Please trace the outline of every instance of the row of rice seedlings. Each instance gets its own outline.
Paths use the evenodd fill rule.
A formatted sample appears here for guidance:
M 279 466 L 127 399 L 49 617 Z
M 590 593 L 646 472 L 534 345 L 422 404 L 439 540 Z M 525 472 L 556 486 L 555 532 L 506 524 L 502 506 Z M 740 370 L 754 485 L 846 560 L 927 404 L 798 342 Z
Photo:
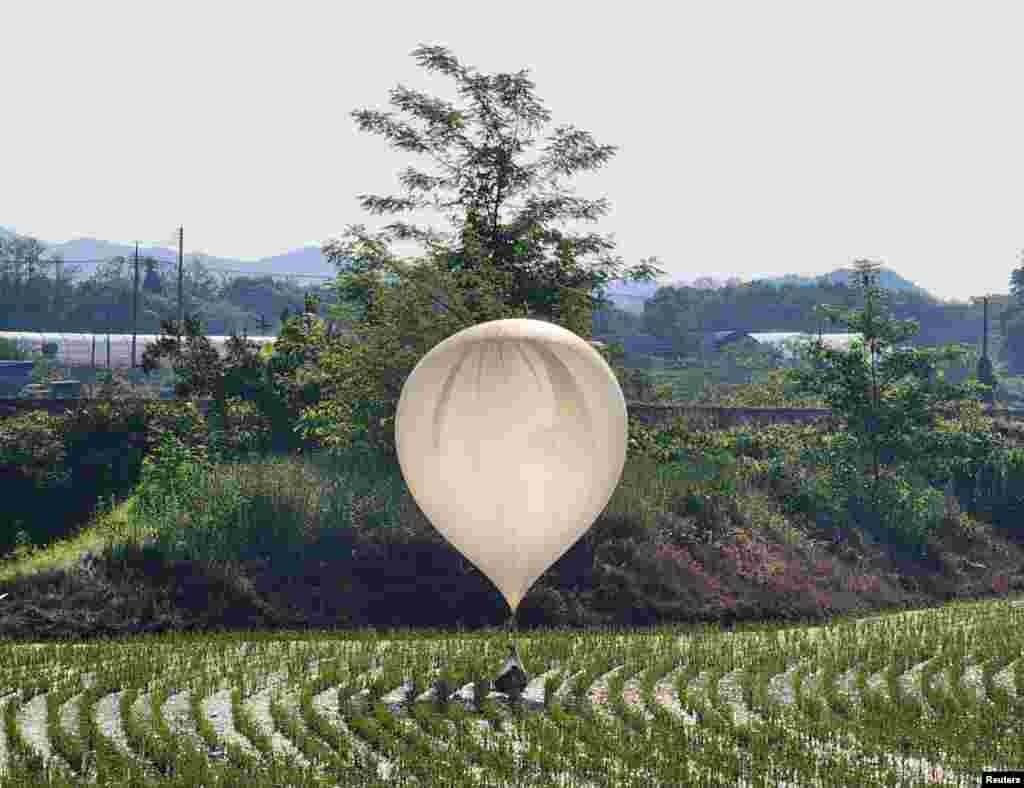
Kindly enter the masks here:
M 864 738 L 873 736 L 881 744 L 891 743 L 898 735 L 907 748 L 926 749 L 930 739 L 942 738 L 944 746 L 945 756 L 957 761 L 964 754 L 955 745 L 956 733 L 965 734 L 958 737 L 967 740 L 982 732 L 978 729 L 983 715 L 963 713 L 975 707 L 978 701 L 960 690 L 957 716 L 953 718 L 934 714 L 926 716 L 914 713 L 906 714 L 907 703 L 902 703 L 902 688 L 895 682 L 893 674 L 896 670 L 909 668 L 911 664 L 934 654 L 936 650 L 927 645 L 917 646 L 909 636 L 903 636 L 893 647 L 892 666 L 886 675 L 895 703 L 874 698 L 862 720 Z M 956 637 L 950 641 L 949 656 L 955 666 L 957 658 L 962 663 L 964 646 L 961 645 L 959 658 L 956 649 Z M 956 672 L 954 688 L 960 687 L 961 669 Z M 922 639 L 926 636 L 923 630 L 918 636 Z
M 641 642 L 636 650 L 627 657 L 625 666 L 612 677 L 608 683 L 608 698 L 611 712 L 625 729 L 625 739 L 630 746 L 622 754 L 623 767 L 633 779 L 650 778 L 649 753 L 652 736 L 651 726 L 641 710 L 634 709 L 626 703 L 624 695 L 625 683 L 637 676 L 646 677 L 647 674 L 652 674 L 662 665 L 650 666 L 655 654 L 651 653 L 651 644 Z
M 45 694 L 46 712 L 46 736 L 51 745 L 51 751 L 58 757 L 51 760 L 51 766 L 66 776 L 67 772 L 60 760 L 81 776 L 88 772 L 90 752 L 82 745 L 80 738 L 65 730 L 60 720 L 59 710 L 61 705 L 83 691 L 82 672 L 73 670 L 70 679 L 63 678 L 64 671 L 60 671 L 62 675 L 60 679 L 48 678 L 44 675 L 37 675 L 24 687 L 23 696 L 30 699 Z M 29 765 L 33 768 L 37 758 L 33 757 L 28 760 Z M 20 732 L 16 732 L 14 738 L 21 740 Z
M 954 626 L 943 632 L 940 652 L 931 658 L 921 671 L 919 679 L 922 696 L 929 712 L 918 721 L 916 741 L 917 748 L 933 759 L 941 759 L 952 767 L 960 768 L 964 766 L 961 756 L 963 748 L 956 740 L 966 741 L 959 733 L 970 722 L 975 728 L 984 715 L 975 714 L 976 699 L 968 696 L 961 684 L 968 641 L 965 629 Z M 947 691 L 937 686 L 939 680 L 947 676 L 952 680 Z
M 234 687 L 231 694 L 231 705 L 235 729 L 249 740 L 260 753 L 261 767 L 260 774 L 274 785 L 321 786 L 325 784 L 319 777 L 314 766 L 302 767 L 293 760 L 274 750 L 272 739 L 256 723 L 243 704 L 242 690 L 238 687 Z
M 451 762 L 435 750 L 426 734 L 416 728 L 414 723 L 409 727 L 400 719 L 389 712 L 382 700 L 385 693 L 403 685 L 410 661 L 406 649 L 397 649 L 379 664 L 379 673 L 372 678 L 366 703 L 355 708 L 343 709 L 346 726 L 380 757 L 384 757 L 403 774 L 410 774 L 420 781 L 427 781 L 447 772 L 450 778 L 455 771 Z M 450 651 L 446 642 L 442 650 Z
M 302 706 L 302 697 L 305 693 L 303 687 L 300 696 L 300 712 L 298 716 L 285 708 L 279 692 L 271 693 L 269 712 L 275 728 L 292 743 L 313 766 L 335 776 L 347 776 L 350 785 L 380 785 L 371 781 L 372 773 L 349 762 L 339 753 L 344 752 L 348 742 L 334 740 L 331 733 L 332 727 L 312 708 L 305 710 Z M 323 726 L 318 729 L 302 722 L 302 717 L 307 715 L 312 726 Z M 337 749 L 333 749 L 323 741 L 336 745 Z M 319 678 L 312 681 L 318 682 Z
M 97 722 L 97 706 L 101 699 L 122 690 L 124 682 L 119 676 L 126 671 L 126 664 L 114 664 L 109 671 L 97 669 L 91 686 L 84 690 L 79 702 L 79 736 L 84 750 L 92 756 L 97 785 L 145 785 L 150 774 L 143 764 L 131 756 L 121 752 L 116 743 L 101 731 Z
M 189 757 L 186 753 L 188 746 L 169 737 L 165 738 L 149 730 L 149 726 L 134 713 L 133 708 L 138 696 L 138 689 L 131 687 L 123 691 L 119 701 L 120 715 L 125 738 L 132 749 L 140 759 L 143 759 L 165 778 L 164 784 L 176 785 L 199 784 L 203 779 L 209 784 L 215 784 L 212 778 L 211 769 L 204 759 L 197 757 Z
M 456 726 L 462 746 L 468 746 L 479 769 L 478 779 L 488 779 L 487 785 L 498 779 L 509 785 L 515 780 L 531 780 L 548 772 L 564 770 L 564 759 L 559 757 L 561 746 L 557 737 L 552 738 L 551 723 L 539 716 L 523 713 L 522 701 L 514 701 L 506 713 L 487 693 L 490 682 L 482 677 L 493 665 L 485 649 L 465 649 L 455 662 L 460 665 L 464 679 L 470 677 L 473 690 L 473 709 L 481 715 L 490 732 L 486 737 L 461 705 L 449 706 L 443 711 Z M 552 644 L 553 638 L 524 643 L 520 653 L 525 669 L 539 672 L 544 662 L 550 667 L 556 664 L 555 654 L 566 654 L 567 648 L 544 648 L 544 644 Z M 545 689 L 553 694 L 557 677 L 548 675 Z M 544 703 L 549 704 L 551 699 L 545 696 Z
M 86 774 L 88 767 L 88 754 L 78 737 L 68 732 L 64 727 L 60 718 L 60 706 L 83 691 L 82 673 L 75 671 L 70 678 L 52 686 L 46 694 L 46 728 L 52 751 L 65 761 L 72 770 L 80 775 Z
M 863 742 L 846 735 L 840 729 L 835 715 L 830 715 L 826 705 L 816 697 L 811 696 L 801 680 L 802 676 L 798 672 L 794 686 L 798 707 L 804 711 L 804 718 L 800 722 L 801 727 L 812 725 L 819 729 L 825 728 L 830 734 L 826 740 L 828 744 L 843 748 L 848 754 L 864 758 L 866 762 L 879 762 L 876 758 L 882 758 L 881 762 L 886 763 L 891 752 L 891 744 L 880 747 L 878 753 L 870 747 L 866 747 Z M 891 688 L 894 684 L 895 673 L 890 669 L 885 672 Z M 912 704 L 912 699 L 906 699 L 898 682 L 895 691 L 903 699 Z M 885 703 L 880 690 L 872 699 Z M 910 714 L 914 708 L 920 711 L 920 705 L 912 705 Z M 901 754 L 910 754 L 905 746 Z
M 447 646 L 444 650 L 450 663 L 442 669 L 438 666 L 428 672 L 440 674 L 434 683 L 435 701 L 423 708 L 424 704 L 415 705 L 413 713 L 417 719 L 405 720 L 415 733 L 408 734 L 397 718 L 378 702 L 373 705 L 370 720 L 353 715 L 349 722 L 379 746 L 381 729 L 388 730 L 398 738 L 404 734 L 414 740 L 413 759 L 433 760 L 433 773 L 416 775 L 434 784 L 443 778 L 448 781 L 443 784 L 463 784 L 450 781 L 468 779 L 466 755 L 471 755 L 478 769 L 488 770 L 498 778 L 511 778 L 514 774 L 514 764 L 494 747 L 488 748 L 477 745 L 467 727 L 467 716 L 461 705 L 449 703 L 450 696 L 469 677 L 479 676 L 484 667 L 477 650 L 464 648 L 460 653 Z M 478 677 L 474 682 L 478 706 L 485 708 L 494 701 L 485 700 L 486 682 Z M 393 689 L 408 673 L 396 665 L 383 685 Z M 409 769 L 408 754 L 391 752 L 402 768 Z M 427 672 L 428 663 L 418 660 L 420 670 Z M 413 686 L 421 683 L 414 675 Z M 424 747 L 430 752 L 415 752 Z M 432 733 L 440 734 L 441 740 Z
M 376 774 L 376 764 L 367 763 L 362 753 L 353 746 L 352 735 L 359 735 L 346 723 L 350 733 L 338 729 L 316 709 L 313 703 L 314 697 L 333 687 L 338 687 L 339 706 L 352 707 L 346 702 L 357 687 L 357 681 L 360 677 L 352 666 L 342 669 L 341 663 L 335 663 L 331 669 L 301 683 L 299 690 L 299 717 L 292 726 L 292 731 L 297 732 L 305 727 L 301 737 L 295 744 L 310 761 L 324 769 L 330 776 L 344 784 L 383 786 L 387 783 Z M 361 666 L 369 666 L 371 655 L 363 654 L 359 662 Z M 275 701 L 271 708 L 282 708 Z
M 353 736 L 357 737 L 367 746 L 374 757 L 378 760 L 384 759 L 389 750 L 389 741 L 383 741 L 387 733 L 381 730 L 378 719 L 372 715 L 368 718 L 363 712 L 366 704 L 353 702 L 352 697 L 359 684 L 353 681 L 339 690 L 338 699 L 338 709 L 344 724 Z M 413 713 L 418 716 L 430 716 L 436 704 L 418 704 L 412 703 Z M 450 732 L 445 730 L 442 735 L 446 735 Z M 423 736 L 430 736 L 425 730 Z
M 923 734 L 919 736 L 918 749 L 922 749 L 926 751 L 936 752 L 940 749 L 936 746 L 937 738 L 933 735 L 938 729 L 937 727 L 929 731 L 933 726 L 926 726 Z M 926 647 L 922 647 L 921 650 L 915 651 L 912 648 L 909 654 L 904 646 L 896 650 L 897 654 L 902 653 L 904 657 L 895 659 L 898 668 L 901 661 L 906 668 L 906 663 L 919 661 L 922 655 L 921 651 L 927 652 L 931 650 Z M 898 713 L 894 711 L 894 704 L 889 703 L 882 707 L 889 709 L 891 714 Z M 891 749 L 893 737 L 889 736 L 886 749 Z M 891 670 L 886 675 L 891 679 L 892 677 Z M 885 742 L 884 735 L 880 741 Z M 899 687 L 896 692 L 901 692 Z M 871 698 L 868 705 L 871 705 Z M 922 727 L 919 723 L 918 727 Z
M 969 746 L 977 749 L 978 759 L 990 761 L 999 760 L 1007 764 L 1019 763 L 1024 755 L 1021 746 L 1022 733 L 1020 721 L 1024 712 L 1024 696 L 1013 697 L 995 681 L 995 676 L 1015 660 L 1017 669 L 1022 664 L 1020 657 L 1024 647 L 1019 629 L 994 628 L 983 633 L 979 631 L 980 647 L 976 658 L 982 667 L 982 683 L 987 701 L 984 709 L 971 719 L 973 730 L 967 729 L 962 731 L 964 738 L 977 730 L 980 734 L 980 741 L 970 742 Z M 954 721 L 959 724 L 959 716 Z
M 949 757 L 951 762 L 992 760 L 996 756 L 993 737 L 999 722 L 993 714 L 990 702 L 978 699 L 973 690 L 967 688 L 964 684 L 967 662 L 967 644 L 961 633 L 955 632 L 943 648 L 946 665 L 943 673 L 946 687 L 933 693 L 942 705 L 941 712 L 934 706 L 951 753 Z M 974 735 L 982 731 L 987 741 L 976 741 Z M 981 652 L 975 652 L 978 660 L 985 658 Z
M 216 765 L 222 771 L 231 766 L 243 772 L 254 771 L 254 765 L 248 755 L 234 742 L 222 742 L 203 709 L 204 701 L 219 690 L 220 679 L 210 675 L 202 675 L 193 684 L 189 696 L 189 717 L 197 732 L 204 743 L 210 756 L 222 751 L 228 762 Z
M 856 711 L 854 701 L 844 693 L 839 692 L 839 677 L 844 674 L 854 665 L 855 653 L 852 649 L 841 650 L 836 648 L 831 648 L 825 656 L 824 669 L 820 689 L 823 700 L 830 712 L 833 724 L 840 728 L 851 724 L 855 717 Z
M 741 770 L 735 754 L 737 746 L 747 746 L 753 742 L 746 727 L 736 728 L 732 735 L 724 736 L 705 725 L 695 727 L 677 717 L 660 703 L 655 696 L 655 686 L 658 681 L 676 668 L 675 659 L 665 660 L 658 664 L 644 679 L 641 685 L 641 694 L 645 708 L 652 714 L 650 751 L 661 753 L 689 752 L 695 756 L 688 759 L 673 757 L 659 759 L 654 765 L 655 778 L 674 784 L 712 785 L 723 784 L 723 779 L 737 780 Z M 705 640 L 703 649 L 699 648 L 691 653 L 675 683 L 675 690 L 683 705 L 696 713 L 702 720 L 709 710 L 707 698 L 699 692 L 692 692 L 687 699 L 687 687 L 700 672 L 707 669 L 712 652 L 705 647 L 710 644 Z M 748 779 L 746 784 L 774 784 L 771 770 L 754 775 L 753 783 Z M 768 734 L 761 734 L 767 746 L 775 748 Z
M 4 728 L 7 740 L 8 758 L 7 780 L 17 779 L 33 785 L 51 785 L 71 786 L 70 777 L 62 767 L 53 759 L 47 761 L 42 754 L 36 751 L 20 733 L 16 718 L 18 705 L 28 702 L 42 692 L 27 688 L 17 690 L 14 698 L 9 699 L 4 709 Z
M 608 672 L 618 660 L 618 655 L 612 650 L 602 652 L 600 646 L 593 649 L 589 663 L 583 665 L 583 674 L 571 680 L 566 697 L 570 702 L 564 706 L 558 702 L 549 703 L 550 720 L 557 729 L 559 738 L 545 737 L 554 748 L 562 770 L 570 772 L 577 779 L 601 786 L 624 785 L 629 776 L 621 768 L 613 771 L 612 764 L 618 765 L 623 756 L 623 746 L 629 738 L 614 721 L 595 714 L 589 699 L 589 692 L 595 680 Z M 541 737 L 546 731 L 538 730 Z
M 790 776 L 803 775 L 804 779 L 822 775 L 822 759 L 831 775 L 829 779 L 840 778 L 839 784 L 852 784 L 867 779 L 872 772 L 862 766 L 854 764 L 851 757 L 838 750 L 821 758 L 815 751 L 815 746 L 822 741 L 815 726 L 798 713 L 782 711 L 778 716 L 767 714 L 763 724 L 749 728 L 734 722 L 729 714 L 709 714 L 711 703 L 700 703 L 697 696 L 689 700 L 704 716 L 706 727 L 720 729 L 723 735 L 730 736 L 745 747 L 751 754 L 751 763 L 747 771 L 748 779 L 760 779 L 758 775 Z M 808 653 L 807 644 L 798 636 L 788 641 L 798 655 Z M 727 664 L 711 667 L 712 680 L 709 690 L 714 698 L 716 676 L 722 675 Z M 799 686 L 800 678 L 809 668 L 801 659 L 796 682 Z M 782 725 L 785 721 L 793 727 L 793 733 L 786 733 Z M 824 743 L 835 744 L 829 738 Z M 785 764 L 780 770 L 779 763 Z
M 807 723 L 826 724 L 833 735 L 829 738 L 839 746 L 874 759 L 890 752 L 893 740 L 883 740 L 875 747 L 867 746 L 861 734 L 862 709 L 838 694 L 835 679 L 840 668 L 847 668 L 864 656 L 865 646 L 858 644 L 840 657 L 836 649 L 830 649 L 823 653 L 822 686 L 811 697 L 803 681 L 804 675 L 802 671 L 795 676 L 794 687 L 798 707 L 807 718 L 799 724 Z M 875 705 L 892 710 L 900 702 L 905 716 L 903 724 L 908 725 L 907 718 L 918 718 L 924 711 L 920 703 L 906 695 L 898 678 L 913 664 L 921 661 L 923 656 L 933 657 L 934 649 L 925 644 L 917 652 L 905 653 L 899 659 L 886 659 L 884 654 L 878 653 L 879 661 L 887 661 L 888 665 L 884 674 L 891 696 L 897 699 L 894 704 L 886 701 L 879 692 L 868 698 L 865 704 L 870 710 Z M 917 748 L 930 755 L 935 751 L 927 741 L 920 741 Z
M 760 779 L 759 775 L 770 774 L 772 755 L 778 742 L 773 738 L 763 735 L 772 729 L 768 720 L 760 727 L 751 727 L 736 720 L 731 709 L 719 692 L 719 684 L 723 676 L 737 669 L 735 651 L 722 652 L 715 647 L 714 638 L 701 643 L 702 663 L 701 673 L 706 676 L 705 691 L 688 692 L 686 700 L 687 704 L 695 713 L 703 729 L 720 741 L 730 741 L 737 750 L 727 761 L 714 764 L 714 771 L 733 781 L 741 779 Z M 764 761 L 762 765 L 757 765 L 758 760 Z
M 644 638 L 626 652 L 623 665 L 608 682 L 608 696 L 612 711 L 611 718 L 601 715 L 605 722 L 600 731 L 611 743 L 618 743 L 617 754 L 630 781 L 636 784 L 649 781 L 659 768 L 651 759 L 653 730 L 642 714 L 627 707 L 623 699 L 623 689 L 627 680 L 656 659 L 655 655 L 664 649 L 664 639 Z M 676 654 L 661 659 L 652 670 L 646 671 L 640 686 L 646 685 L 652 693 L 657 680 L 673 669 L 678 658 Z M 591 746 L 601 747 L 595 736 L 589 736 Z M 621 772 L 614 775 L 615 782 L 627 779 Z M 586 726 L 586 719 L 578 718 L 577 724 Z M 601 666 L 601 673 L 606 672 L 609 662 Z M 670 765 L 666 762 L 661 764 L 661 770 Z M 642 730 L 642 736 L 634 734 Z
M 707 639 L 691 653 L 694 664 L 678 678 L 677 688 L 685 698 L 684 706 L 696 713 L 702 723 L 697 727 L 691 727 L 676 719 L 654 702 L 653 686 L 649 685 L 648 703 L 659 724 L 652 727 L 654 741 L 652 749 L 663 751 L 678 751 L 684 749 L 696 756 L 690 764 L 668 763 L 655 771 L 659 779 L 670 779 L 680 782 L 692 782 L 698 778 L 702 784 L 730 784 L 742 780 L 751 785 L 772 784 L 774 747 L 760 741 L 755 734 L 759 731 L 734 723 L 730 712 L 722 713 L 707 695 L 698 691 L 685 692 L 696 674 L 703 673 L 710 676 L 708 691 L 717 696 L 716 676 L 721 676 L 735 669 L 735 654 L 728 654 L 716 663 L 712 639 Z M 747 761 L 741 760 L 737 749 L 748 751 Z M 755 766 L 760 761 L 760 768 Z
M 922 679 L 923 685 L 923 692 L 925 684 L 930 683 L 930 678 L 927 677 L 927 675 L 923 675 Z M 988 670 L 989 679 L 988 684 L 992 684 L 992 680 L 991 676 L 994 671 L 988 669 L 988 663 L 986 663 L 986 670 Z M 396 685 L 392 684 L 388 689 L 391 689 Z M 1009 660 L 1005 660 L 1005 664 L 1009 664 Z M 959 670 L 959 674 L 963 674 L 963 670 Z M 996 694 L 992 693 L 993 699 Z M 623 676 L 623 680 L 625 683 L 625 676 Z M 719 671 L 719 675 L 723 674 Z M 748 667 L 748 673 L 749 671 L 749 665 Z M 590 642 L 593 643 L 593 641 Z M 747 694 L 750 695 L 750 693 Z
M 192 745 L 191 740 L 183 736 L 178 732 L 172 731 L 162 711 L 173 689 L 170 682 L 157 685 L 150 697 L 150 723 L 156 736 L 168 745 L 168 749 L 174 752 L 174 757 L 170 764 L 170 772 L 179 780 L 187 784 L 219 785 L 231 775 L 236 779 L 242 776 L 238 774 L 239 769 L 223 764 L 211 764 L 207 756 Z M 248 779 L 252 780 L 251 774 Z
M 184 786 L 201 784 L 208 785 L 239 784 L 250 782 L 258 772 L 258 765 L 238 748 L 230 744 L 224 747 L 230 758 L 228 763 L 211 764 L 205 754 L 196 750 L 187 739 L 171 731 L 160 709 L 170 696 L 171 686 L 165 682 L 156 686 L 149 698 L 150 720 L 135 711 L 139 690 L 149 687 L 149 680 L 138 677 L 123 692 L 119 701 L 122 726 L 126 741 L 135 753 L 154 767 L 155 771 L 164 777 L 163 784 Z M 204 675 L 193 680 L 193 688 L 190 694 L 190 714 L 207 746 L 212 748 L 218 745 L 218 739 L 201 710 L 201 700 L 215 688 L 213 681 Z M 149 663 L 151 675 L 155 675 L 163 668 L 153 657 L 153 653 L 148 650 L 138 658 L 140 663 Z
M 784 672 L 786 668 L 786 655 L 776 642 L 767 639 L 763 646 L 755 649 L 755 653 L 743 672 L 740 681 L 743 701 L 752 712 L 764 719 L 766 715 L 771 716 L 775 710 L 771 704 L 768 691 L 771 677 L 778 673 Z
M 550 674 L 546 681 L 544 702 L 548 716 L 524 714 L 521 705 L 513 703 L 507 714 L 502 714 L 494 700 L 487 698 L 478 707 L 485 720 L 490 724 L 492 733 L 486 740 L 490 754 L 488 764 L 493 772 L 503 773 L 505 782 L 509 784 L 515 779 L 535 780 L 541 776 L 549 778 L 567 772 L 578 778 L 587 776 L 587 767 L 584 762 L 587 747 L 585 742 L 576 740 L 568 731 L 577 721 L 576 716 L 568 714 L 554 697 L 559 676 Z M 561 659 L 570 658 L 579 646 L 579 639 L 557 634 L 547 641 L 548 649 L 539 644 L 535 654 L 548 656 L 548 667 L 553 667 Z M 584 676 L 577 679 L 575 685 L 571 677 L 565 681 L 569 696 L 578 698 L 589 689 L 589 683 Z M 593 676 L 607 671 L 607 666 L 596 666 L 583 665 L 585 674 L 588 667 Z M 606 755 L 611 748 L 609 742 L 603 742 L 600 749 Z M 585 715 L 585 703 L 578 700 L 575 704 Z M 530 668 L 530 660 L 524 654 L 524 667 Z M 596 650 L 591 640 L 591 651 L 587 656 L 592 658 Z M 454 716 L 463 717 L 460 709 Z M 532 662 L 539 668 L 539 659 Z

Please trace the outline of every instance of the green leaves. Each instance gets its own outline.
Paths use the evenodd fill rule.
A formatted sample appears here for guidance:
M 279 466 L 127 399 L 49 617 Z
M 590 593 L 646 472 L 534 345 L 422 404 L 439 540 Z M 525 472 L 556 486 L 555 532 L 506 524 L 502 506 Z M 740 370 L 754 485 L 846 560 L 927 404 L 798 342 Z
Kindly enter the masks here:
M 906 480 L 883 473 L 883 466 L 900 466 L 933 476 L 938 469 L 948 470 L 957 453 L 969 441 L 934 438 L 930 408 L 939 401 L 972 400 L 979 388 L 972 382 L 958 387 L 946 384 L 933 373 L 938 362 L 963 358 L 967 348 L 948 346 L 935 351 L 891 347 L 917 333 L 917 322 L 887 319 L 880 311 L 881 294 L 873 283 L 877 265 L 864 260 L 855 262 L 857 280 L 864 290 L 865 308 L 844 314 L 826 304 L 818 310 L 833 323 L 840 322 L 863 335 L 846 352 L 812 344 L 804 356 L 813 363 L 786 373 L 794 392 L 820 395 L 832 410 L 845 418 L 848 434 L 832 444 L 833 478 L 856 511 L 866 504 L 863 514 L 885 524 L 896 535 L 915 544 L 924 538 L 928 524 L 934 521 L 935 497 L 929 489 L 915 490 Z M 861 481 L 864 465 L 870 469 L 866 501 L 862 500 Z M 975 435 L 975 450 L 981 451 L 986 441 L 981 433 Z

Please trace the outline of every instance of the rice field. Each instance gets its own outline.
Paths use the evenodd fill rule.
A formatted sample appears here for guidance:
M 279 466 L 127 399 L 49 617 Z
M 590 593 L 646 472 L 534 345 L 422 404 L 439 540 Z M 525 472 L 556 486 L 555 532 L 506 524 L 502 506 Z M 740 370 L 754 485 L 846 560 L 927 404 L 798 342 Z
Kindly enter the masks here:
M 1024 599 L 949 604 L 942 608 L 835 621 L 825 626 L 680 627 L 622 632 L 541 631 L 515 637 L 530 682 L 519 700 L 493 691 L 489 685 L 508 653 L 502 632 L 434 632 L 175 635 L 115 642 L 0 645 L 0 782 L 6 786 L 418 786 L 862 786 L 979 785 L 982 770 L 1020 768 L 1024 761 Z

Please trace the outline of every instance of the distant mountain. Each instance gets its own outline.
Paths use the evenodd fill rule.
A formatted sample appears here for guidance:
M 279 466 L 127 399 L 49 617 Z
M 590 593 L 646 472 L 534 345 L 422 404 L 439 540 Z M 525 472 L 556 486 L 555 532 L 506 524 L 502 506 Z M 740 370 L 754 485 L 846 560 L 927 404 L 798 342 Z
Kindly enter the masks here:
M 713 272 L 711 273 L 688 273 L 684 278 L 671 282 L 654 282 L 612 281 L 605 289 L 605 294 L 617 308 L 638 314 L 643 314 L 645 302 L 651 300 L 659 288 L 670 287 L 696 286 L 700 289 L 723 287 L 727 281 L 737 275 L 731 273 Z
M 334 277 L 338 272 L 337 267 L 328 261 L 318 246 L 306 246 L 282 254 L 262 258 L 256 261 L 242 264 L 245 269 L 259 269 L 275 275 L 291 275 L 314 274 L 321 276 Z
M 103 260 L 121 256 L 131 258 L 135 252 L 134 244 L 130 245 L 90 238 L 80 238 L 56 244 L 43 242 L 47 247 L 47 252 L 42 256 L 47 259 L 52 259 L 58 255 L 70 263 L 77 260 Z M 139 246 L 139 257 L 151 257 L 162 261 L 177 262 L 177 249 L 152 246 Z M 247 265 L 242 260 L 201 255 L 205 265 L 212 269 L 225 268 L 247 270 Z M 77 278 L 87 278 L 95 269 L 95 265 L 83 265 Z M 186 263 L 199 253 L 186 251 L 185 257 Z
M 785 284 L 794 284 L 798 286 L 811 286 L 823 280 L 833 283 L 850 284 L 851 274 L 856 273 L 854 268 L 841 268 L 829 273 L 816 276 L 803 276 L 795 274 L 789 274 L 756 280 L 778 286 Z M 886 268 L 879 268 L 877 282 L 880 288 L 887 290 L 910 291 L 933 297 L 929 292 L 891 270 Z
M 310 284 L 318 277 L 334 277 L 338 270 L 323 254 L 318 246 L 307 245 L 281 254 L 250 260 L 201 255 L 205 265 L 214 270 L 228 270 L 233 277 L 238 271 L 251 275 L 298 276 L 300 284 Z M 736 274 L 725 272 L 688 273 L 674 282 L 611 281 L 605 289 L 607 296 L 616 307 L 639 314 L 643 313 L 644 303 L 653 298 L 657 288 L 671 286 L 691 286 L 706 287 L 710 278 L 712 287 L 719 287 Z M 44 257 L 51 258 L 60 253 L 66 261 L 106 259 L 123 255 L 130 258 L 134 253 L 134 245 L 89 238 L 81 238 L 59 243 L 42 242 L 48 248 Z M 824 278 L 832 282 L 848 282 L 852 269 L 838 269 L 819 276 L 806 276 L 789 273 L 785 274 L 755 275 L 751 279 L 779 286 L 789 283 L 807 287 Z M 929 295 L 927 291 L 884 267 L 879 273 L 879 285 L 889 290 L 910 290 Z M 139 254 L 170 262 L 177 262 L 177 249 L 149 246 L 140 248 Z M 14 236 L 14 229 L 0 226 L 0 238 Z M 80 277 L 90 276 L 95 266 L 81 266 Z M 185 251 L 186 262 L 200 253 Z

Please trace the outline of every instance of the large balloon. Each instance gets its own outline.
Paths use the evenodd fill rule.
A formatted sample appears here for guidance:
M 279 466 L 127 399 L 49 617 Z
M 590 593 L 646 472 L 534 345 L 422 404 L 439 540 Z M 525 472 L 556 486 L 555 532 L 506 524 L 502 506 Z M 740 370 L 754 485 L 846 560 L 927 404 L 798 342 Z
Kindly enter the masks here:
M 430 522 L 501 591 L 513 614 L 531 585 L 587 531 L 611 498 L 625 464 L 628 435 L 627 405 L 614 374 L 600 354 L 576 334 L 552 323 L 527 319 L 504 319 L 482 323 L 459 332 L 436 345 L 418 363 L 402 388 L 395 421 L 397 457 L 412 495 Z

